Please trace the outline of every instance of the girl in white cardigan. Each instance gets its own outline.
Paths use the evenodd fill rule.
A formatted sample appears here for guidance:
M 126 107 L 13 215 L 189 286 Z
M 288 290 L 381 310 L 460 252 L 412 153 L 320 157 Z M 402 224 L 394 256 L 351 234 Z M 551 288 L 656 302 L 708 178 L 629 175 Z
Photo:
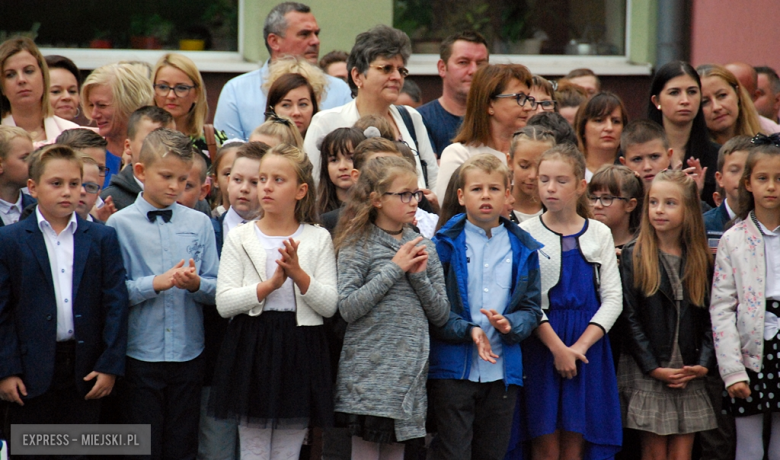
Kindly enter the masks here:
M 603 223 L 588 218 L 590 210 L 584 195 L 586 190 L 584 157 L 574 146 L 564 144 L 550 149 L 542 154 L 538 164 L 539 196 L 546 209 L 545 213 L 519 225 L 545 246 L 540 251 L 541 289 L 543 318 L 535 334 L 523 343 L 524 371 L 528 377 L 525 382 L 522 439 L 531 441 L 534 459 L 572 458 L 595 459 L 610 458 L 621 449 L 622 431 L 616 376 L 607 333 L 622 311 L 622 290 L 611 232 Z
M 721 237 L 717 253 L 710 309 L 716 355 L 721 376 L 729 395 L 731 410 L 735 417 L 737 438 L 737 459 L 760 459 L 764 457 L 762 437 L 764 414 L 771 413 L 771 428 L 768 459 L 780 458 L 780 338 L 777 331 L 780 326 L 780 150 L 780 137 L 757 135 L 747 160 L 739 186 L 739 221 Z
M 242 459 L 297 458 L 309 424 L 320 426 L 331 424 L 333 409 L 328 349 L 323 327 L 323 317 L 331 317 L 337 309 L 336 270 L 334 251 L 328 230 L 312 225 L 316 218 L 311 164 L 304 153 L 295 147 L 283 144 L 269 151 L 260 162 L 258 193 L 264 215 L 259 221 L 238 227 L 230 233 L 223 249 L 217 288 L 217 308 L 222 317 L 232 317 L 220 354 L 210 398 L 209 411 L 218 418 L 238 420 Z

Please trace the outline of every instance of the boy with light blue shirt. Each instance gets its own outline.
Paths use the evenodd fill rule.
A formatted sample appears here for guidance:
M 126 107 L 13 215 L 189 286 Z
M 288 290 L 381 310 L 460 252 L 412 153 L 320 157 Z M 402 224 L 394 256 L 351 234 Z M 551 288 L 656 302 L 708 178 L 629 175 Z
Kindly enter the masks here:
M 149 134 L 143 144 L 139 162 L 133 165 L 135 174 L 144 184 L 144 190 L 132 205 L 112 215 L 106 225 L 115 228 L 118 234 L 127 275 L 127 285 L 130 301 L 126 375 L 123 399 L 123 416 L 126 423 L 152 424 L 152 458 L 195 458 L 197 451 L 199 406 L 204 367 L 202 354 L 204 347 L 203 305 L 214 306 L 218 261 L 214 232 L 210 219 L 202 213 L 176 203 L 184 188 L 192 165 L 193 148 L 190 139 L 181 133 L 166 129 L 159 129 Z
M 484 153 L 469 159 L 461 168 L 458 198 L 467 213 L 456 215 L 433 238 L 444 269 L 451 309 L 449 321 L 441 328 L 431 327 L 431 344 L 429 378 L 429 403 L 437 426 L 442 428 L 431 446 L 429 459 L 503 459 L 509 442 L 518 389 L 522 384 L 523 374 L 520 342 L 530 335 L 541 319 L 540 275 L 537 250 L 542 246 L 527 233 L 501 215 L 509 197 L 509 170 L 496 157 Z

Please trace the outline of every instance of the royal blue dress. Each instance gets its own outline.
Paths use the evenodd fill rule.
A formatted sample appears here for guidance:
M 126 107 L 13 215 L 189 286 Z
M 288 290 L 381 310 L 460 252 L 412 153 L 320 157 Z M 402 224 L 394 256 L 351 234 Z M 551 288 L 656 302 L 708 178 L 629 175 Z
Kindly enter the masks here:
M 585 442 L 584 460 L 610 459 L 620 450 L 622 442 L 621 412 L 615 371 L 609 341 L 606 335 L 592 346 L 587 353 L 588 364 L 577 362 L 577 376 L 570 380 L 564 378 L 555 370 L 553 354 L 536 336 L 532 336 L 522 343 L 525 379 L 515 419 L 513 438 L 507 458 L 517 459 L 522 458 L 523 443 L 539 436 L 553 433 L 557 429 L 583 434 Z M 600 306 L 596 285 L 594 267 L 585 260 L 578 246 L 577 239 L 587 227 L 578 233 L 562 238 L 562 269 L 559 283 L 549 290 L 550 306 L 546 312 L 550 325 L 565 344 L 570 347 L 580 338 Z

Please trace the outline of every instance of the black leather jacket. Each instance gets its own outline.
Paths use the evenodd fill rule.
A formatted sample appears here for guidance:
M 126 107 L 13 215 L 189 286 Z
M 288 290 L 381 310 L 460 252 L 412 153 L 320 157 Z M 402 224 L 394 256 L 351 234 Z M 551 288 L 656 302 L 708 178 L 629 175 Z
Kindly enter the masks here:
M 659 266 L 661 270 L 661 281 L 659 289 L 654 295 L 647 297 L 638 289 L 634 287 L 633 258 L 635 243 L 633 242 L 625 246 L 622 252 L 620 265 L 623 285 L 624 305 L 620 323 L 625 329 L 623 336 L 625 349 L 633 356 L 643 373 L 647 374 L 671 359 L 677 316 L 672 287 L 663 265 L 659 259 Z M 680 305 L 681 316 L 678 341 L 684 365 L 701 365 L 711 370 L 715 363 L 713 341 L 709 311 L 709 295 L 705 300 L 705 305 L 701 307 L 692 304 L 686 291 Z M 712 278 L 712 270 L 708 269 L 709 280 Z

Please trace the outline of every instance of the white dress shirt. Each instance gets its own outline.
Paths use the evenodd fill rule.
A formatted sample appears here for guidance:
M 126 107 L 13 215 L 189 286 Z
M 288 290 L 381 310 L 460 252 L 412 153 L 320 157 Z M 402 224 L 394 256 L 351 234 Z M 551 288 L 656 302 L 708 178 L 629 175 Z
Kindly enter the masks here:
M 243 218 L 231 207 L 228 210 L 223 221 L 223 242 L 225 238 L 226 239 L 231 230 L 240 225 L 244 223 L 249 222 Z M 257 219 L 253 219 L 249 221 L 253 221 Z
M 9 203 L 1 199 L 0 200 L 0 217 L 5 225 L 10 225 L 18 222 L 22 212 L 22 194 L 20 191 L 16 203 Z
M 780 226 L 772 230 L 768 229 L 763 223 L 758 222 L 759 229 L 764 234 L 765 248 L 766 274 L 765 291 L 765 298 L 769 299 L 780 300 Z
M 57 341 L 63 341 L 72 340 L 74 336 L 74 325 L 72 307 L 73 270 L 74 250 L 74 235 L 77 229 L 77 220 L 75 212 L 71 214 L 71 218 L 65 229 L 58 235 L 36 207 L 36 214 L 39 227 L 44 237 L 51 269 L 57 307 Z

